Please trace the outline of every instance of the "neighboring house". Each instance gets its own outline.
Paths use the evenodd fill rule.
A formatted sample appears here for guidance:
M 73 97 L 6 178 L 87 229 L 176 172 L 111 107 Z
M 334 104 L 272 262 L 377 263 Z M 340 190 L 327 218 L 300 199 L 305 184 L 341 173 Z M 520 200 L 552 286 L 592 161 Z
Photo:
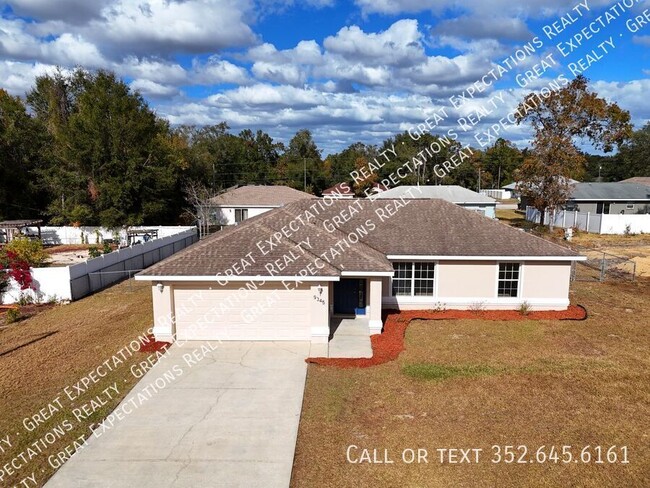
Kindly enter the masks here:
M 523 210 L 525 211 L 528 206 L 532 206 L 532 202 L 530 197 L 521 194 L 519 190 L 517 190 L 517 186 L 520 182 L 514 182 L 507 185 L 502 188 L 508 190 L 512 192 L 512 197 L 519 200 L 518 206 L 519 210 Z M 564 177 L 560 177 L 567 181 L 571 185 L 575 185 L 579 183 L 578 181 L 570 178 L 566 179 Z
M 401 185 L 374 195 L 372 199 L 378 199 L 404 198 L 411 199 L 442 199 L 460 206 L 480 213 L 491 218 L 496 218 L 496 200 L 460 186 L 454 185 L 418 186 L 411 186 Z
M 346 182 L 342 182 L 335 185 L 327 189 L 322 192 L 323 197 L 327 197 L 341 199 L 351 199 L 355 197 L 355 194 L 350 184 Z
M 629 183 L 647 185 L 645 186 L 650 186 L 650 177 L 634 177 L 623 180 L 622 179 L 621 183 Z
M 602 214 L 645 214 L 650 213 L 650 186 L 629 182 L 617 182 L 613 183 L 579 183 L 575 184 L 570 198 L 565 206 L 566 210 L 572 211 L 576 210 L 583 213 Z
M 431 309 L 440 307 L 463 309 L 516 309 L 525 303 L 533 310 L 562 310 L 568 307 L 572 262 L 584 259 L 567 248 L 482 216 L 440 199 L 414 200 L 355 199 L 351 201 L 319 199 L 298 201 L 212 235 L 199 243 L 139 273 L 135 279 L 152 283 L 154 334 L 158 340 L 299 340 L 327 343 L 330 332 L 330 321 L 334 315 L 366 317 L 372 334 L 382 331 L 382 311 L 389 309 Z
M 256 216 L 273 209 L 304 199 L 312 199 L 317 197 L 310 194 L 285 186 L 246 185 L 229 189 L 211 199 L 209 205 L 210 223 L 225 226 L 238 224 L 247 219 Z
M 353 185 L 346 182 L 342 182 L 327 189 L 322 192 L 323 197 L 327 197 L 341 199 L 350 199 L 355 198 L 355 193 L 353 187 Z M 372 184 L 371 188 L 367 190 L 367 194 L 372 194 L 387 190 L 386 186 L 377 182 Z

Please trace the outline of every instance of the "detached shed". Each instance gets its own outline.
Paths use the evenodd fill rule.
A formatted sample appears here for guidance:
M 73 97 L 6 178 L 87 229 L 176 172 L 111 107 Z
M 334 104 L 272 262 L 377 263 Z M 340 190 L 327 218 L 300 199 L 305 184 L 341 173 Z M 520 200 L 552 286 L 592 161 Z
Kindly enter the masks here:
M 37 235 L 33 235 L 26 233 L 27 237 L 29 237 L 41 239 L 41 226 L 43 222 L 42 220 L 8 220 L 0 222 L 0 242 L 9 243 L 19 235 L 23 234 L 23 230 L 30 227 L 37 227 Z

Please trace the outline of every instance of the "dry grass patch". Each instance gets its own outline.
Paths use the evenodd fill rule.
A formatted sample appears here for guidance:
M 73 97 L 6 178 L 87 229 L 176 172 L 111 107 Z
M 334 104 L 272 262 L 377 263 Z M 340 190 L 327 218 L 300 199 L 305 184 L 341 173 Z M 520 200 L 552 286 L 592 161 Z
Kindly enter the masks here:
M 0 452 L 0 467 L 28 449 L 36 449 L 34 442 L 44 449 L 26 463 L 20 462 L 21 466 L 13 475 L 6 475 L 0 485 L 12 486 L 33 472 L 39 485 L 43 484 L 54 471 L 47 458 L 72 444 L 76 437 L 90 434 L 90 426 L 99 422 L 113 409 L 138 380 L 130 372 L 131 365 L 143 360 L 147 354 L 135 353 L 73 401 L 61 393 L 63 389 L 76 383 L 147 330 L 152 321 L 151 288 L 131 281 L 122 283 L 102 292 L 68 305 L 58 306 L 0 331 L 0 413 L 0 439 L 9 434 L 12 447 Z M 71 410 L 101 395 L 104 390 L 115 383 L 120 392 L 82 421 L 76 420 Z M 42 408 L 47 408 L 47 419 L 30 431 L 23 422 L 25 418 L 36 415 L 41 419 L 45 416 L 38 413 Z M 49 406 L 58 396 L 64 409 L 50 414 Z M 46 436 L 56 441 L 42 443 Z
M 571 302 L 585 304 L 591 315 L 586 321 L 547 321 L 491 322 L 479 320 L 436 321 L 413 321 L 406 333 L 406 351 L 394 362 L 362 370 L 346 370 L 310 365 L 294 466 L 293 486 L 358 487 L 536 486 L 645 487 L 650 479 L 650 438 L 647 426 L 650 415 L 650 287 L 647 281 L 638 283 L 576 283 Z M 537 447 L 572 445 L 576 454 L 584 446 L 628 446 L 630 464 L 492 464 L 492 445 L 527 445 L 532 458 Z M 436 448 L 483 448 L 479 464 L 439 464 Z M 350 445 L 376 450 L 380 460 L 386 448 L 394 464 L 349 464 L 345 452 Z M 404 449 L 427 448 L 429 464 L 405 464 L 400 458 Z M 352 451 L 358 458 L 361 451 Z

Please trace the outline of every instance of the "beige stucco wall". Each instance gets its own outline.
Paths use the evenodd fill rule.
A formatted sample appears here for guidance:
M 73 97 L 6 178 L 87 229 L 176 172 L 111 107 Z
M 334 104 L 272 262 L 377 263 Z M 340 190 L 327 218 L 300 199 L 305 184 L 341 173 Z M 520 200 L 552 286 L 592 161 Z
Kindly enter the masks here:
M 153 331 L 155 338 L 159 340 L 168 342 L 173 340 L 174 327 L 173 322 L 173 298 L 172 289 L 168 283 L 163 283 L 162 293 L 158 288 L 156 283 L 152 285 L 152 295 L 154 326 Z
M 461 298 L 492 297 L 496 296 L 496 277 L 497 269 L 496 262 L 492 261 L 441 261 L 436 268 L 436 277 L 438 281 L 438 297 L 442 302 L 446 298 Z
M 552 263 L 526 262 L 524 269 L 522 292 L 522 299 L 553 299 L 559 297 L 567 298 L 569 293 L 571 266 L 571 262 L 556 262 Z
M 436 308 L 465 309 L 481 304 L 484 309 L 518 309 L 523 302 L 527 302 L 533 310 L 565 310 L 569 303 L 569 294 L 571 262 L 547 262 L 533 261 L 521 262 L 520 293 L 516 298 L 497 297 L 498 261 L 439 261 L 436 267 L 436 294 L 432 297 L 393 297 L 389 279 L 384 285 L 383 300 L 383 308 L 398 308 L 404 310 L 420 310 Z

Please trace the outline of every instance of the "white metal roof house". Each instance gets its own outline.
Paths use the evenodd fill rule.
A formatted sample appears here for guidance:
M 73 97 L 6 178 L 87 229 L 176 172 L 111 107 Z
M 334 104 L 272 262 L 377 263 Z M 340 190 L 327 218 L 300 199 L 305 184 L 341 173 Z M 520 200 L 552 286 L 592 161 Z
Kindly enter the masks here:
M 569 304 L 571 262 L 583 259 L 573 251 L 442 200 L 370 199 L 341 200 L 329 199 L 306 199 L 273 210 L 221 231 L 139 273 L 135 279 L 152 282 L 155 337 L 160 340 L 297 340 L 327 345 L 330 332 L 330 320 L 335 316 L 365 317 L 372 333 L 381 333 L 383 309 L 432 309 L 439 305 L 449 308 L 468 309 L 478 304 L 487 309 L 515 309 L 525 302 L 534 310 L 565 310 Z
M 454 185 L 441 185 L 411 186 L 401 185 L 378 193 L 372 196 L 373 199 L 377 198 L 382 199 L 400 198 L 417 199 L 442 199 L 460 206 L 480 213 L 491 218 L 496 218 L 495 210 L 497 203 L 495 199 L 460 186 Z
M 316 198 L 315 196 L 286 186 L 247 185 L 243 186 L 230 188 L 210 200 L 210 223 L 225 226 L 238 224 L 247 219 L 256 216 L 273 209 L 304 199 Z

